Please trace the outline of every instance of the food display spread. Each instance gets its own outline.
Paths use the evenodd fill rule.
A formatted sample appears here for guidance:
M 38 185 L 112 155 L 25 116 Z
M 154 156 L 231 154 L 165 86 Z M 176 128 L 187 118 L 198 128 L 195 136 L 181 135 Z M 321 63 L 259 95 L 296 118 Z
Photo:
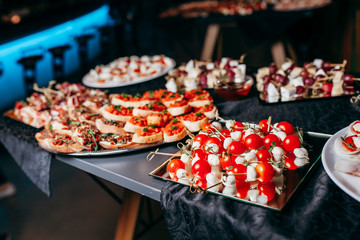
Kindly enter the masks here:
M 171 69 L 175 66 L 175 61 L 163 55 L 159 55 L 149 56 L 145 55 L 141 56 L 135 56 L 123 57 L 116 59 L 109 63 L 105 65 L 98 65 L 93 69 L 90 70 L 89 73 L 84 76 L 83 80 L 83 84 L 90 87 L 102 88 L 123 86 L 145 81 L 153 79 L 167 73 Z
M 330 63 L 321 59 L 316 59 L 312 62 L 308 62 L 301 66 L 296 65 L 290 60 L 282 64 L 279 68 L 274 64 L 258 69 L 256 76 L 256 87 L 259 93 L 260 99 L 268 103 L 284 102 L 297 100 L 318 98 L 342 96 L 355 94 L 356 86 L 355 82 L 357 78 L 350 74 L 345 74 L 344 69 L 346 64 L 346 60 L 339 64 Z
M 257 11 L 271 10 L 280 11 L 288 11 L 308 9 L 321 7 L 331 3 L 331 0 L 269 0 L 247 1 L 238 1 L 230 0 L 218 1 L 212 0 L 210 1 L 193 1 L 181 4 L 177 6 L 168 9 L 160 14 L 160 18 L 166 18 L 180 16 L 186 18 L 207 17 L 212 14 L 231 15 L 243 15 L 241 16 L 249 15 Z
M 164 89 L 160 89 L 133 96 L 125 93 L 108 95 L 99 89 L 89 89 L 80 84 L 72 84 L 68 83 L 56 84 L 53 90 L 54 81 L 48 88 L 39 88 L 35 86 L 36 91 L 25 101 L 16 102 L 14 109 L 7 114 L 29 125 L 39 128 L 44 127 L 44 129 L 35 135 L 41 147 L 49 151 L 57 153 L 94 152 L 104 149 L 125 149 L 136 144 L 148 144 L 177 141 L 183 139 L 190 132 L 195 132 L 200 130 L 204 124 L 217 115 L 217 108 L 213 103 L 213 99 L 207 91 L 199 89 L 186 92 L 182 94 L 170 92 Z
M 166 78 L 167 79 L 166 88 L 170 91 L 174 91 L 183 90 L 187 91 L 195 89 L 199 87 L 204 88 L 213 88 L 219 83 L 217 82 L 228 81 L 237 83 L 246 82 L 246 66 L 243 62 L 245 55 L 244 55 L 239 59 L 235 59 L 224 57 L 219 60 L 213 62 L 207 61 L 191 60 L 185 64 L 183 64 L 172 71 L 170 71 Z
M 227 196 L 245 200 L 260 204 L 267 204 L 282 193 L 289 180 L 293 181 L 289 175 L 287 180 L 284 176 L 286 172 L 297 170 L 309 164 L 308 150 L 304 147 L 306 144 L 303 139 L 302 131 L 285 121 L 273 124 L 270 118 L 262 120 L 257 124 L 247 123 L 221 119 L 223 124 L 217 121 L 205 124 L 200 132 L 196 135 L 181 148 L 181 152 L 170 159 L 167 165 L 167 174 L 164 174 L 165 178 L 190 186 L 195 189 L 218 193 Z

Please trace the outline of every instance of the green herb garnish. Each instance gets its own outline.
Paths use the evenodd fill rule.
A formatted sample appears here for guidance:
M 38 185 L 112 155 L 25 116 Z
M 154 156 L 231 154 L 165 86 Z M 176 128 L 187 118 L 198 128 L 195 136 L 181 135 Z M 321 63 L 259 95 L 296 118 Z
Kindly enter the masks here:
M 125 93 L 121 93 L 121 96 L 125 98 L 129 98 L 129 95 Z
M 345 136 L 346 137 L 341 137 L 342 142 L 346 145 L 346 147 L 352 150 L 356 150 L 356 149 L 351 143 L 347 142 L 345 138 L 347 137 Z
M 120 105 L 115 105 L 113 106 L 116 110 L 121 111 L 122 106 Z

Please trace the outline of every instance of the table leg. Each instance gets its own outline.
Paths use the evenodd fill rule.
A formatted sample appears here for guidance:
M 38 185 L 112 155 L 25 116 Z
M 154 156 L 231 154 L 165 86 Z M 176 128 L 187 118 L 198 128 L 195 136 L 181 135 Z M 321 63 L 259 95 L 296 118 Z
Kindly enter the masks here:
M 125 189 L 125 194 L 121 211 L 118 221 L 114 240 L 132 240 L 133 238 L 137 220 L 141 199 L 141 195 L 135 192 Z
M 217 38 L 219 34 L 220 28 L 220 24 L 211 24 L 207 27 L 207 31 L 206 34 L 202 51 L 201 56 L 201 60 L 206 61 L 211 61 L 215 46 Z

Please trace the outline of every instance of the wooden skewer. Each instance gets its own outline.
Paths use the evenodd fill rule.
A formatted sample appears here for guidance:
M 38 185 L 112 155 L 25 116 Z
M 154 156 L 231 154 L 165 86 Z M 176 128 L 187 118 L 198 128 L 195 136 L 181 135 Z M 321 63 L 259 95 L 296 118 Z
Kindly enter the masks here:
M 269 116 L 267 123 L 268 124 L 267 131 L 268 133 L 270 130 L 271 122 L 272 118 L 273 117 Z
M 319 81 L 317 82 L 330 80 L 334 77 L 323 77 L 325 78 L 319 78 L 314 80 L 317 81 Z
M 246 54 L 242 54 L 239 60 L 239 63 L 243 63 L 244 61 L 245 56 L 246 58 Z
M 330 64 L 331 67 L 340 66 L 344 68 L 347 63 L 347 60 L 343 60 L 343 62 L 341 63 L 334 63 Z
M 154 157 L 155 155 L 159 155 L 172 156 L 172 157 L 179 156 L 179 157 L 182 156 L 178 154 L 174 154 L 166 153 L 158 152 L 159 150 L 159 148 L 158 148 L 154 151 L 156 152 L 151 152 L 147 155 L 146 160 L 150 162 Z
M 356 103 L 360 101 L 360 95 L 356 96 L 352 96 L 350 99 L 351 104 L 352 103 Z

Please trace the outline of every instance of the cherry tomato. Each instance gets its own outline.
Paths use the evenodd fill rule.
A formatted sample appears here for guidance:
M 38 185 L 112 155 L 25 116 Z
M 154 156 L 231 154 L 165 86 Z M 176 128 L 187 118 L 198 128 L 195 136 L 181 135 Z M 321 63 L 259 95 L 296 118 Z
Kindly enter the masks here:
M 272 165 L 268 162 L 259 162 L 261 163 L 257 164 L 255 168 L 258 175 L 258 178 L 260 182 L 267 183 L 271 181 L 275 174 L 275 172 Z
M 199 134 L 195 136 L 194 141 L 195 142 L 199 142 L 201 146 L 203 145 L 208 138 L 208 135 L 204 134 Z
M 234 129 L 239 129 L 243 130 L 244 128 L 244 127 L 243 123 L 240 122 L 236 122 L 234 125 Z
M 172 159 L 168 164 L 167 166 L 168 172 L 174 175 L 176 175 L 176 171 L 181 168 L 181 169 L 185 169 L 185 164 L 179 159 Z
M 333 83 L 328 82 L 324 82 L 326 83 L 323 83 L 322 90 L 324 90 L 325 93 L 331 93 L 333 87 Z
M 208 155 L 204 150 L 200 149 L 196 149 L 192 151 L 192 157 L 195 158 L 196 156 L 200 158 L 198 159 L 207 160 Z
M 247 177 L 246 175 L 247 171 L 247 167 L 245 165 L 239 164 L 234 163 L 232 169 L 230 170 L 234 173 L 236 180 L 241 181 L 245 181 Z
M 273 158 L 272 157 L 271 153 L 266 149 L 261 149 L 257 151 L 256 154 L 257 157 L 259 161 L 264 162 L 269 162 L 269 159 Z
M 236 181 L 236 186 L 237 190 L 236 197 L 239 198 L 246 198 L 249 190 L 250 190 L 250 184 L 249 182 L 241 181 Z
M 195 184 L 199 187 L 203 189 L 206 189 L 207 187 L 207 182 L 208 181 L 199 179 L 195 181 Z
M 300 148 L 301 144 L 301 143 L 298 137 L 294 135 L 287 135 L 283 141 L 283 147 L 286 151 L 291 152 L 293 152 L 295 148 Z
M 239 141 L 234 141 L 230 143 L 227 149 L 227 152 L 230 154 L 235 155 L 239 155 L 243 153 L 246 149 L 245 145 Z
M 353 137 L 357 137 L 357 135 L 352 135 L 347 137 L 343 139 L 342 140 L 342 144 L 348 151 L 353 152 L 356 150 L 357 150 L 357 148 L 354 142 Z
M 222 135 L 220 135 L 220 138 L 222 142 L 226 139 L 224 138 L 230 137 L 230 132 L 231 134 L 230 130 L 227 129 L 223 129 L 221 132 Z
M 211 172 L 211 167 L 209 163 L 206 161 L 201 159 L 197 161 L 196 161 L 192 167 L 191 171 L 193 175 L 197 175 L 199 180 L 204 180 L 206 179 L 206 175 Z
M 231 168 L 232 164 L 231 156 L 227 154 L 225 154 L 221 157 L 220 158 L 220 163 L 223 169 L 230 171 L 230 166 Z
M 216 131 L 214 127 L 211 122 L 209 122 L 205 123 L 202 127 L 202 130 L 206 132 L 214 132 Z
M 264 145 L 268 150 L 272 144 L 275 142 L 275 146 L 281 146 L 281 140 L 274 134 L 268 134 L 268 135 L 264 137 L 263 142 L 264 140 Z
M 288 135 L 291 135 L 295 133 L 295 130 L 292 124 L 288 123 L 290 122 L 282 121 L 284 122 L 280 122 L 277 124 L 277 128 L 279 128 L 283 131 Z
M 178 181 L 180 179 L 175 175 L 174 174 L 171 178 L 172 181 Z
M 272 200 L 275 197 L 276 193 L 275 188 L 275 184 L 273 182 L 269 182 L 267 183 L 259 183 L 258 188 L 257 186 L 260 195 L 264 195 L 267 196 L 267 200 L 268 202 Z
M 272 129 L 273 128 L 270 126 L 268 131 L 268 120 L 266 119 L 264 119 L 260 121 L 258 125 L 259 125 L 262 131 L 262 132 L 267 133 L 269 133 Z
M 261 137 L 259 135 L 255 134 L 252 134 L 248 135 L 245 139 L 245 145 L 248 149 L 252 150 L 253 149 L 257 149 L 261 147 L 262 145 L 263 147 L 263 141 Z
M 223 149 L 223 144 L 219 138 L 212 136 L 213 137 L 209 137 L 205 142 L 204 147 L 205 150 L 213 153 L 217 153 L 221 154 L 223 152 L 224 148 Z M 218 150 L 214 145 L 214 144 L 218 146 Z
M 286 153 L 285 156 L 285 167 L 291 170 L 294 170 L 298 168 L 298 167 L 294 162 L 294 161 L 296 157 L 293 153 Z
M 356 133 L 356 134 L 360 134 L 360 131 L 357 131 L 354 127 L 356 126 L 354 125 L 360 124 L 360 121 L 356 120 L 358 121 L 355 121 L 352 125 L 352 129 L 350 129 Z

